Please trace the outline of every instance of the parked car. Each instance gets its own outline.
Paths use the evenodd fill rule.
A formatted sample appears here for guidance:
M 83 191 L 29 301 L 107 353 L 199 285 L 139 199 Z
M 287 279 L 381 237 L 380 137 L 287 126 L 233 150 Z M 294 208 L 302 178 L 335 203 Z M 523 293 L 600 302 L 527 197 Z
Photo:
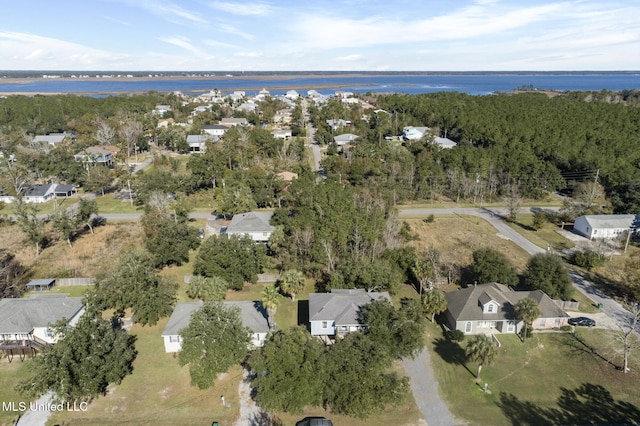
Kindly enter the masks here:
M 296 423 L 296 426 L 333 426 L 333 425 L 332 421 L 323 417 L 308 417 Z
M 574 317 L 576 318 L 571 318 L 567 321 L 570 325 L 592 327 L 596 325 L 596 321 L 590 318 L 584 317 Z

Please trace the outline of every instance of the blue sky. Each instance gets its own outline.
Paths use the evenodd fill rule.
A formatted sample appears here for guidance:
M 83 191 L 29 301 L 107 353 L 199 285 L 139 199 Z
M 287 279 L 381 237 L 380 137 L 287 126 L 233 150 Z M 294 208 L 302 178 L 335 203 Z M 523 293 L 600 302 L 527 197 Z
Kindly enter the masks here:
M 593 70 L 640 70 L 640 0 L 574 0 L 565 1 L 531 0 L 247 0 L 26 0 L 3 8 L 0 17 L 0 70 L 138 70 L 251 71 L 368 70 L 372 71 Z

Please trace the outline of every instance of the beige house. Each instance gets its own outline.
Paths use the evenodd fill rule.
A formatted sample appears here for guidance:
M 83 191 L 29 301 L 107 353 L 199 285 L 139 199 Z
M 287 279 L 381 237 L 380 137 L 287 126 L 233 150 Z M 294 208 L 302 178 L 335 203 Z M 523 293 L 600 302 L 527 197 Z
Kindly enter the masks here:
M 540 290 L 528 291 L 515 291 L 505 285 L 497 283 L 491 283 L 472 286 L 448 293 L 446 295 L 448 305 L 445 314 L 449 327 L 453 330 L 462 330 L 465 334 L 518 333 L 524 324 L 514 316 L 514 306 L 521 300 L 527 297 L 537 301 L 541 314 L 532 324 L 532 329 L 553 329 L 567 325 L 568 315 L 548 296 Z

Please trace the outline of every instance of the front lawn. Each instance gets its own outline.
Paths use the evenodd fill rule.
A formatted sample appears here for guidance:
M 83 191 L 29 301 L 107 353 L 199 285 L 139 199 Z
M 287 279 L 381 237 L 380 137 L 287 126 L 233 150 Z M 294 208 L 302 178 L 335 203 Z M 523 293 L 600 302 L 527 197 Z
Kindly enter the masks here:
M 604 423 L 613 423 L 620 419 L 614 412 L 640 416 L 640 390 L 637 385 L 640 375 L 640 362 L 633 361 L 632 372 L 625 374 L 618 370 L 621 361 L 615 357 L 613 364 L 606 361 L 612 358 L 608 335 L 604 330 L 584 330 L 575 335 L 568 333 L 536 333 L 523 344 L 516 335 L 497 335 L 502 345 L 493 365 L 483 367 L 480 384 L 475 382 L 477 364 L 464 362 L 464 340 L 461 345 L 444 339 L 440 327 L 429 325 L 427 343 L 432 355 L 432 362 L 442 395 L 454 415 L 474 425 L 548 424 L 567 423 L 567 419 L 581 419 L 588 422 L 597 417 Z M 484 393 L 483 388 L 486 382 L 490 393 Z M 601 418 L 604 412 L 611 418 Z
M 29 357 L 22 363 L 16 355 L 11 363 L 2 355 L 0 355 L 0 402 L 9 403 L 13 402 L 16 410 L 19 409 L 19 403 L 29 404 L 29 400 L 23 397 L 14 390 L 15 386 L 21 381 L 26 379 L 29 375 L 30 368 L 32 363 Z M 13 425 L 18 418 L 21 412 L 15 412 L 8 409 L 0 409 L 0 425 Z

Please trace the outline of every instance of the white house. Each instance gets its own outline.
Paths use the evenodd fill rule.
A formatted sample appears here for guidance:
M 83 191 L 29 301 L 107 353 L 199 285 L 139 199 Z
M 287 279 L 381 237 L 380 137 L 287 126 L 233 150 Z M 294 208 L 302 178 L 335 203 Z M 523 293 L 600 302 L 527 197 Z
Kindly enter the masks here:
M 362 307 L 374 301 L 381 299 L 386 299 L 391 303 L 391 298 L 387 292 L 367 292 L 363 289 L 334 289 L 329 293 L 309 293 L 309 320 L 311 335 L 325 337 L 333 337 L 340 336 L 363 329 L 366 325 L 359 322 L 359 312 Z
M 255 242 L 267 242 L 275 228 L 269 223 L 272 216 L 273 216 L 273 212 L 263 211 L 253 211 L 234 215 L 226 230 L 226 235 L 249 235 Z
M 403 131 L 402 135 L 405 140 L 419 140 L 423 137 L 429 132 L 429 127 L 420 127 L 408 126 L 404 128 L 403 127 Z
M 440 147 L 449 149 L 454 147 L 458 144 L 456 142 L 451 140 L 447 138 L 439 137 L 434 137 L 434 142 L 440 146 Z
M 57 146 L 61 144 L 66 140 L 71 140 L 75 139 L 75 134 L 69 133 L 63 132 L 65 133 L 51 133 L 47 135 L 36 135 L 33 140 L 33 145 L 37 148 L 47 151 L 51 148 L 55 148 Z
M 0 299 L 0 352 L 4 353 L 10 360 L 17 354 L 23 360 L 25 355 L 34 355 L 43 348 L 56 343 L 57 337 L 53 332 L 51 325 L 63 319 L 74 326 L 84 311 L 81 297 L 69 297 L 63 293 L 56 295 L 33 295 L 28 298 L 14 298 Z
M 209 135 L 216 136 L 220 137 L 223 136 L 225 132 L 229 130 L 229 127 L 222 125 L 217 124 L 219 125 L 206 125 L 202 126 L 201 130 L 205 133 Z
M 219 124 L 224 126 L 231 127 L 239 125 L 242 126 L 247 126 L 249 123 L 247 119 L 243 118 L 228 117 L 226 118 L 222 118 L 219 122 Z
M 338 135 L 333 138 L 335 143 L 339 146 L 343 146 L 352 142 L 356 140 L 358 137 L 357 135 L 349 133 L 344 134 Z
M 49 201 L 55 198 L 55 190 L 56 184 L 40 184 L 38 185 L 34 185 L 27 189 L 23 195 L 22 200 L 26 203 L 44 203 Z
M 286 140 L 290 139 L 292 136 L 292 130 L 290 129 L 278 129 L 280 130 L 275 130 L 271 132 L 272 136 L 277 139 L 281 139 Z
M 219 140 L 219 137 L 210 135 L 187 135 L 186 141 L 189 146 L 189 152 L 194 153 L 202 153 L 206 152 L 207 143 L 213 143 Z
M 237 301 L 235 302 L 222 302 L 227 307 L 235 307 L 239 308 L 243 326 L 247 327 L 252 331 L 250 348 L 263 347 L 269 329 L 266 310 L 262 306 L 261 302 L 247 301 Z M 182 347 L 182 337 L 180 332 L 189 325 L 192 315 L 205 304 L 201 301 L 196 302 L 183 302 L 177 304 L 166 326 L 162 333 L 166 353 L 171 353 L 179 352 Z
M 623 214 L 619 215 L 586 215 L 575 218 L 573 231 L 589 239 L 608 239 L 615 238 L 625 233 L 632 228 L 639 228 L 635 221 L 640 221 L 640 217 L 633 214 Z
M 169 105 L 156 105 L 156 106 L 152 112 L 155 115 L 162 117 L 167 113 L 172 111 L 172 107 Z

